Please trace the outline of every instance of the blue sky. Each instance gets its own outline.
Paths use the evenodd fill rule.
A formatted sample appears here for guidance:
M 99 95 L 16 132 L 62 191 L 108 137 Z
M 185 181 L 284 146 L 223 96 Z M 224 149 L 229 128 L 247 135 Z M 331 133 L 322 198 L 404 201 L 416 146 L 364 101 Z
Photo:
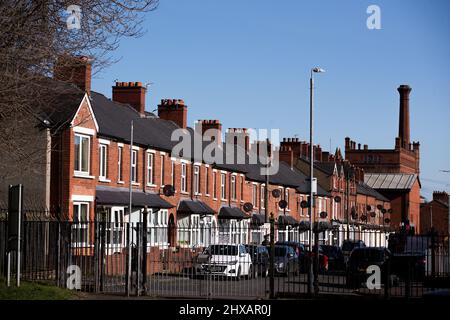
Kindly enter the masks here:
M 398 131 L 398 84 L 409 84 L 412 88 L 410 107 L 411 119 L 411 139 L 421 142 L 421 171 L 422 193 L 429 198 L 433 190 L 450 190 L 450 174 L 438 170 L 450 170 L 450 19 L 450 1 L 362 0 L 270 1 L 266 0 L 190 1 L 160 0 L 159 8 L 145 17 L 145 35 L 137 39 L 124 39 L 113 57 L 122 59 L 99 74 L 93 79 L 93 89 L 110 97 L 113 80 L 153 82 L 147 95 L 147 109 L 151 112 L 162 98 L 182 98 L 188 105 L 188 121 L 190 126 L 198 119 L 219 119 L 224 127 L 279 128 L 281 137 L 297 137 L 307 140 L 309 130 L 309 69 L 317 64 L 328 71 L 316 77 L 315 141 L 326 149 L 339 147 L 343 148 L 346 135 L 370 148 L 393 148 Z M 381 30 L 370 30 L 366 28 L 367 6 L 377 4 L 381 10 Z

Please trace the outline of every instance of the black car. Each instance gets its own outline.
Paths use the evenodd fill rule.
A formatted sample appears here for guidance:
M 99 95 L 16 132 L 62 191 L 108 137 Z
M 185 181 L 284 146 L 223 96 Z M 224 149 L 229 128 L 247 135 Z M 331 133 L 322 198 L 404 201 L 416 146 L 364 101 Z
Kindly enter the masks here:
M 261 276 L 266 277 L 269 272 L 269 253 L 267 247 L 261 245 L 257 245 L 247 244 L 245 246 L 252 259 L 252 263 L 253 267 L 254 277 Z
M 345 270 L 345 266 L 344 257 L 342 250 L 339 246 L 327 245 L 320 245 L 321 248 L 324 255 L 325 254 L 328 258 L 328 270 L 331 271 L 341 271 Z
M 296 253 L 298 257 L 299 267 L 299 271 L 302 272 L 306 272 L 308 264 L 306 263 L 308 262 L 307 257 L 307 250 L 304 244 L 298 243 L 300 242 L 288 241 L 280 241 L 276 242 L 276 245 L 286 245 L 292 247 Z
M 391 254 L 387 248 L 381 247 L 365 247 L 363 248 L 356 248 L 352 251 L 347 264 L 346 281 L 347 287 L 352 288 L 358 288 L 366 282 L 369 275 L 366 269 L 370 266 L 375 265 L 379 267 L 381 272 L 381 283 L 383 283 L 386 277 L 387 267 Z
M 365 243 L 361 240 L 345 240 L 342 245 L 342 250 L 344 258 L 344 263 L 346 264 L 353 249 L 358 248 L 362 248 L 366 247 Z
M 299 271 L 299 267 L 298 258 L 297 254 L 291 246 L 283 245 L 275 245 L 274 250 L 274 269 L 276 274 L 287 276 L 290 274 L 297 274 Z

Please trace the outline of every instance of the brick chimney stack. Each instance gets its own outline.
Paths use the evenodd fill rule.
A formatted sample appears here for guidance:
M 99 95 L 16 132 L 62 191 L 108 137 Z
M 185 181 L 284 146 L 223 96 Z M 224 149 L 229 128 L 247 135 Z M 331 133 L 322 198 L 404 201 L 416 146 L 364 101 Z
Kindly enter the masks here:
M 400 99 L 399 122 L 399 132 L 398 136 L 400 139 L 400 143 L 401 147 L 405 149 L 409 149 L 410 139 L 410 127 L 409 104 L 409 96 L 412 88 L 407 85 L 400 85 L 397 89 L 400 95 Z
M 160 104 L 158 106 L 158 117 L 162 119 L 169 120 L 174 122 L 181 128 L 187 128 L 187 107 L 182 99 L 162 99 Z
M 54 78 L 61 81 L 68 82 L 72 83 L 84 91 L 89 95 L 91 90 L 91 78 L 92 72 L 91 59 L 85 56 L 76 57 L 68 56 L 59 57 L 55 66 L 54 73 Z
M 145 112 L 145 102 L 146 88 L 142 86 L 142 82 L 116 82 L 115 86 L 113 86 L 112 91 L 112 100 L 118 102 L 128 104 L 138 111 L 142 116 Z
M 246 152 L 250 152 L 250 133 L 248 129 L 246 128 L 228 128 L 226 133 L 225 136 L 225 140 L 226 144 L 231 145 L 238 145 L 243 148 L 244 148 Z
M 198 131 L 201 125 L 201 134 L 206 136 L 210 136 L 211 137 L 211 141 L 217 141 L 219 145 L 222 141 L 222 125 L 219 120 L 198 120 L 196 124 L 196 131 Z M 211 129 L 217 130 L 215 132 L 209 131 L 211 132 L 206 132 Z
M 449 196 L 447 192 L 443 191 L 434 191 L 433 194 L 433 200 L 435 200 L 443 202 L 445 204 L 449 205 Z

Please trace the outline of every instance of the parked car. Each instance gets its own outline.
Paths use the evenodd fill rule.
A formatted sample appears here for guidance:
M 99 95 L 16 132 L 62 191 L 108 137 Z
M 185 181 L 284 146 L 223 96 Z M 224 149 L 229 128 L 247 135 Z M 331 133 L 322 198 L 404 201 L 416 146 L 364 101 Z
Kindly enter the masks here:
M 239 280 L 243 275 L 250 279 L 253 275 L 253 266 L 251 257 L 247 250 L 243 244 L 227 245 L 229 244 L 218 244 L 216 245 L 211 245 L 203 251 L 203 253 L 197 257 L 197 261 L 195 265 L 195 275 L 212 275 L 223 276 L 233 278 Z
M 353 249 L 358 248 L 362 248 L 366 247 L 365 243 L 361 240 L 345 240 L 342 245 L 342 250 L 344 258 L 344 263 L 347 264 L 348 260 Z
M 292 247 L 296 253 L 298 257 L 299 267 L 299 271 L 302 272 L 306 272 L 307 270 L 307 261 L 308 263 L 307 256 L 307 251 L 305 245 L 298 242 L 290 241 L 279 241 L 275 243 L 277 244 L 275 245 L 286 245 Z
M 274 250 L 274 270 L 276 274 L 287 276 L 292 273 L 296 275 L 299 271 L 298 256 L 294 250 L 291 246 L 283 245 L 275 245 Z
M 387 266 L 388 261 L 391 257 L 391 253 L 387 248 L 381 247 L 365 247 L 363 248 L 357 248 L 353 249 L 347 262 L 346 283 L 347 287 L 352 288 L 357 288 L 361 287 L 362 283 L 367 281 L 369 274 L 367 274 L 367 268 L 372 265 L 376 265 L 380 267 L 381 273 L 381 283 L 384 283 L 386 278 Z
M 392 255 L 392 259 L 390 268 L 390 272 L 405 280 L 409 277 L 412 280 L 423 280 L 425 277 L 428 261 L 430 268 L 429 273 L 431 273 L 431 238 L 427 236 L 413 236 L 401 234 L 391 234 L 389 238 L 388 247 Z
M 253 245 L 247 244 L 249 245 L 245 245 L 246 248 L 251 257 L 253 269 L 253 276 L 256 277 L 261 276 L 265 277 L 268 276 L 269 270 L 269 253 L 267 247 L 260 245 Z
M 331 271 L 341 271 L 345 270 L 344 256 L 342 250 L 339 246 L 327 245 L 320 245 L 320 249 L 321 248 L 323 253 L 328 257 L 328 270 Z
M 324 252 L 320 244 L 318 249 L 319 255 L 319 272 L 324 272 L 328 271 L 329 267 L 329 260 L 326 254 L 324 254 Z M 313 260 L 314 259 L 316 250 L 316 246 L 314 244 L 313 248 L 313 252 L 307 251 L 306 255 L 307 255 L 308 259 L 310 256 Z

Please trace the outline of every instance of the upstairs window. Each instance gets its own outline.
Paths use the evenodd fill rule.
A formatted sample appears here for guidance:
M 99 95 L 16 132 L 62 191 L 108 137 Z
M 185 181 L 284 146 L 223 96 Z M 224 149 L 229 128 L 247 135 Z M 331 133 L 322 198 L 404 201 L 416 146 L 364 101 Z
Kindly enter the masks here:
M 132 150 L 131 168 L 131 180 L 133 183 L 137 183 L 137 150 Z
M 207 167 L 205 167 L 205 194 L 208 195 L 209 195 L 210 191 L 209 193 L 209 168 Z
M 186 163 L 182 163 L 181 166 L 181 192 L 187 192 L 187 185 L 186 174 L 187 166 L 186 168 Z
M 149 185 L 153 185 L 154 183 L 154 154 L 152 153 L 147 153 L 147 184 Z
M 265 209 L 265 185 L 261 185 L 261 190 L 260 188 L 261 192 L 260 197 L 261 201 L 260 199 L 261 205 L 259 206 L 263 209 Z
M 160 157 L 161 175 L 160 185 L 163 186 L 164 186 L 164 184 L 165 178 L 164 180 L 165 172 L 165 157 L 166 156 L 162 155 Z
M 231 198 L 232 200 L 236 200 L 236 177 L 237 176 L 233 175 L 231 177 Z
M 107 145 L 101 144 L 100 143 L 99 150 L 99 177 L 102 179 L 107 179 L 107 162 L 108 152 Z
M 123 151 L 123 147 L 118 147 L 118 181 L 123 181 L 122 163 Z
M 197 194 L 195 195 L 200 194 L 200 167 L 198 166 L 194 166 L 194 193 Z
M 257 194 L 258 186 L 255 184 L 253 184 L 252 187 L 252 203 L 253 207 L 257 207 Z
M 221 175 L 221 197 L 222 199 L 226 199 L 226 175 L 227 174 L 223 173 Z
M 74 149 L 74 162 L 75 160 L 74 169 L 76 173 L 88 175 L 89 174 L 90 152 L 90 137 L 85 135 L 75 134 Z

